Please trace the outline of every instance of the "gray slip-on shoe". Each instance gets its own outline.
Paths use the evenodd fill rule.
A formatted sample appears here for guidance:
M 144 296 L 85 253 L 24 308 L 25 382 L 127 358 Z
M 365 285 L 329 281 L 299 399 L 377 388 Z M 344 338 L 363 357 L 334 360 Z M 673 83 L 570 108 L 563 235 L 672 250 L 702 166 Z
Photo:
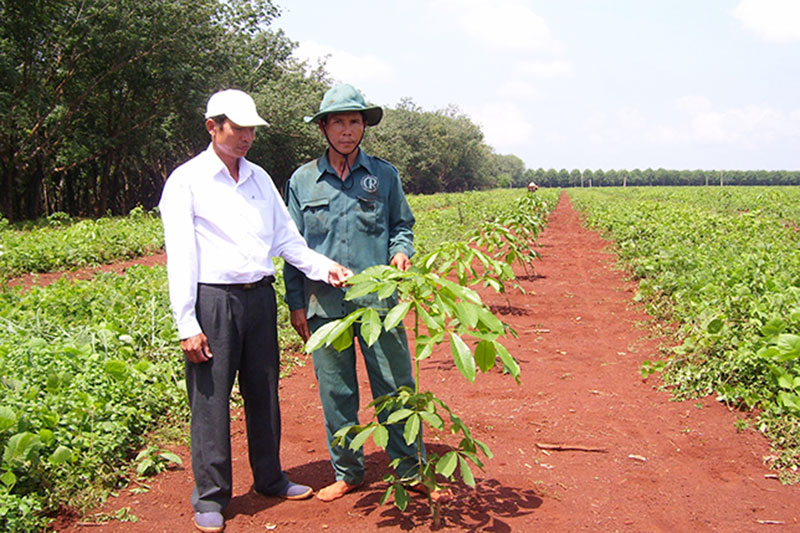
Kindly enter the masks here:
M 256 491 L 258 493 L 265 496 L 276 497 L 291 500 L 300 500 L 309 498 L 313 495 L 313 490 L 311 487 L 289 481 L 287 485 L 280 491 L 272 493 L 267 493 Z
M 204 533 L 221 533 L 224 529 L 224 519 L 221 513 L 217 512 L 195 512 L 193 520 L 195 528 Z

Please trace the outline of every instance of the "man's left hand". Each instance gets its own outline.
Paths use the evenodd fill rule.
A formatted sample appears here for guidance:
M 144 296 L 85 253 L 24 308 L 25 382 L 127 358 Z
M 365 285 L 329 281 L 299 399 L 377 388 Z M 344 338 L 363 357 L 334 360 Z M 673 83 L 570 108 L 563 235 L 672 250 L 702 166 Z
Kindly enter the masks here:
M 406 271 L 410 268 L 411 264 L 409 257 L 405 254 L 401 252 L 397 252 L 391 259 L 390 264 L 391 265 L 396 267 L 402 271 Z
M 335 262 L 329 271 L 328 282 L 334 287 L 343 287 L 346 281 L 349 277 L 353 276 L 353 272 L 348 268 L 341 265 Z

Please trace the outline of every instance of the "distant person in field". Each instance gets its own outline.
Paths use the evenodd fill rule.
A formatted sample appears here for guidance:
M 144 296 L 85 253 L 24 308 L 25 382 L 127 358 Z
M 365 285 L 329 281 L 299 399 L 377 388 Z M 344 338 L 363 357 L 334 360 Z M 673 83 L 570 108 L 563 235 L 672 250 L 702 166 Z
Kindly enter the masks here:
M 528 191 L 531 192 L 536 192 L 538 189 L 538 187 L 535 182 L 530 182 L 527 186 Z
M 359 272 L 373 265 L 392 265 L 402 270 L 410 268 L 410 258 L 414 253 L 412 230 L 415 220 L 404 194 L 397 169 L 386 161 L 366 154 L 359 147 L 367 127 L 378 125 L 383 113 L 380 107 L 367 105 L 361 93 L 349 85 L 336 85 L 325 93 L 317 113 L 304 121 L 317 124 L 328 145 L 326 152 L 320 157 L 298 168 L 291 177 L 285 194 L 291 216 L 311 248 Z M 329 450 L 335 475 L 335 482 L 317 491 L 317 497 L 324 501 L 332 501 L 357 488 L 364 480 L 364 461 L 363 448 L 355 452 L 346 447 L 332 446 L 333 435 L 339 428 L 358 423 L 359 393 L 356 371 L 355 349 L 354 345 L 342 352 L 324 346 L 313 353 L 313 362 L 322 405 Z M 361 307 L 373 307 L 384 315 L 396 302 L 396 297 L 379 301 L 374 293 L 354 301 L 344 301 L 345 290 L 325 285 L 305 276 L 290 264 L 285 266 L 286 299 L 290 308 L 292 325 L 304 340 L 328 322 L 340 318 Z M 388 332 L 383 331 L 377 342 L 370 347 L 366 345 L 356 323 L 354 330 L 364 357 L 373 397 L 394 393 L 400 385 L 415 388 L 406 333 L 402 325 Z M 396 469 L 399 476 L 408 475 L 416 463 L 417 446 L 405 444 L 402 425 L 392 425 L 387 449 L 389 456 L 402 461 Z
M 166 182 L 159 205 L 164 225 L 170 298 L 185 358 L 185 377 L 191 413 L 191 453 L 195 485 L 191 500 L 195 527 L 205 533 L 224 530 L 223 512 L 232 497 L 229 398 L 237 374 L 245 408 L 250 461 L 256 493 L 288 499 L 309 498 L 312 488 L 290 482 L 282 470 L 279 455 L 281 426 L 278 400 L 279 354 L 276 321 L 276 302 L 273 286 L 275 269 L 270 257 L 281 256 L 313 280 L 339 286 L 352 272 L 320 254 L 309 249 L 291 219 L 269 175 L 263 169 L 245 159 L 258 126 L 266 126 L 250 96 L 239 90 L 230 89 L 213 94 L 206 104 L 205 127 L 212 141 L 206 150 L 175 169 Z

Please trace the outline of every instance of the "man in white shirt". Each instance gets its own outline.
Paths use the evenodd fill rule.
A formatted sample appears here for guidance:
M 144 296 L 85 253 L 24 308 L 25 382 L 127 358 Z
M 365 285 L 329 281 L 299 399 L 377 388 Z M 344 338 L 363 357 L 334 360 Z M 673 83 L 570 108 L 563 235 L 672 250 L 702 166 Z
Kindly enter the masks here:
M 255 127 L 268 125 L 258 114 L 253 99 L 242 91 L 230 89 L 213 94 L 207 104 L 205 125 L 212 142 L 206 150 L 175 169 L 166 182 L 159 206 L 164 226 L 170 299 L 186 359 L 186 381 L 191 413 L 191 450 L 195 487 L 191 498 L 196 529 L 208 533 L 224 530 L 223 512 L 232 496 L 229 399 L 237 372 L 245 409 L 250 462 L 254 478 L 254 490 L 261 494 L 297 500 L 312 496 L 312 488 L 290 482 L 280 466 L 280 412 L 278 402 L 279 351 L 277 336 L 277 311 L 273 286 L 275 268 L 270 257 L 282 257 L 312 279 L 340 286 L 353 272 L 306 247 L 269 175 L 262 168 L 244 159 L 255 137 Z

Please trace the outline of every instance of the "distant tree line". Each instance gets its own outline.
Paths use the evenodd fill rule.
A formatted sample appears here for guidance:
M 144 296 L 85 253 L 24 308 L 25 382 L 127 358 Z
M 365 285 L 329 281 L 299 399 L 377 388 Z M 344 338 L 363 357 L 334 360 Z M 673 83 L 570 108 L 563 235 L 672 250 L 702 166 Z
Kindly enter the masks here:
M 652 186 L 681 186 L 758 185 L 800 185 L 800 171 L 772 170 L 669 170 L 661 168 L 657 169 L 609 170 L 560 170 L 539 168 L 535 170 L 529 169 L 525 171 L 525 177 L 541 186 L 553 187 Z
M 157 204 L 163 183 L 173 168 L 209 144 L 202 117 L 206 100 L 218 88 L 237 87 L 248 91 L 271 126 L 260 130 L 248 157 L 265 167 L 280 187 L 299 164 L 322 153 L 325 145 L 317 129 L 302 122 L 302 117 L 313 113 L 330 82 L 323 66 L 310 70 L 291 56 L 296 45 L 282 32 L 269 29 L 279 10 L 270 0 L 24 0 L 0 0 L 0 211 L 0 215 L 12 221 L 61 212 L 79 216 L 123 214 L 139 204 L 149 209 Z M 439 192 L 517 184 L 526 168 L 515 156 L 498 156 L 484 143 L 481 129 L 455 108 L 426 113 L 406 99 L 395 109 L 387 109 L 385 121 L 366 135 L 365 147 L 399 166 L 409 192 Z
M 406 192 L 426 194 L 511 186 L 514 179 L 521 184 L 524 180 L 525 165 L 519 157 L 495 154 L 485 142 L 480 128 L 454 106 L 438 111 L 424 111 L 409 98 L 405 98 L 393 109 L 386 109 L 382 123 L 367 132 L 364 144 L 365 150 L 388 160 L 399 168 Z

